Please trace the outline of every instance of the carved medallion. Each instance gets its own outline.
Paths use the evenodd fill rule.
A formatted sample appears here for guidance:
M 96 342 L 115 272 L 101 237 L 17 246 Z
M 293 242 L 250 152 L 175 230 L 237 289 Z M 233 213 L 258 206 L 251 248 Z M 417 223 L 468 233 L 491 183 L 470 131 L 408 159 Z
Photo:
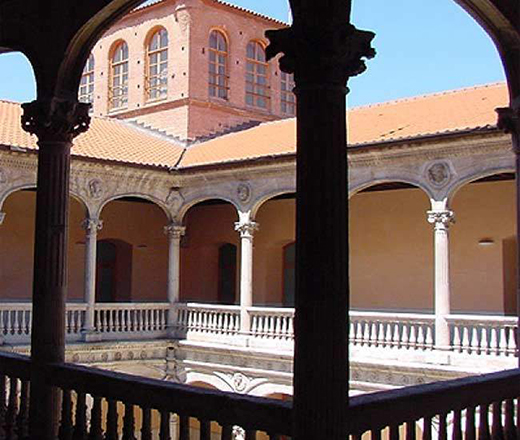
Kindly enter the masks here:
M 87 191 L 90 197 L 94 199 L 98 199 L 102 196 L 103 192 L 103 189 L 101 180 L 97 179 L 91 179 L 88 183 Z
M 249 186 L 249 185 L 243 183 L 238 185 L 237 190 L 237 194 L 238 198 L 241 202 L 245 202 L 249 200 L 251 194 L 251 190 Z
M 451 175 L 449 167 L 445 162 L 436 162 L 428 167 L 426 172 L 428 180 L 436 187 L 441 187 L 447 184 L 450 179 Z
M 232 381 L 234 389 L 238 392 L 244 392 L 246 388 L 249 381 L 249 380 L 246 376 L 241 373 L 234 373 Z

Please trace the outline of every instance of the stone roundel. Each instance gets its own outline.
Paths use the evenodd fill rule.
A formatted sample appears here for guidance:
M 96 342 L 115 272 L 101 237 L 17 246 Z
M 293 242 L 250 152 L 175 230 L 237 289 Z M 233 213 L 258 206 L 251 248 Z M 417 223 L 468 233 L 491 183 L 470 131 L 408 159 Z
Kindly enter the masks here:
M 433 185 L 437 187 L 442 187 L 446 185 L 449 181 L 451 177 L 451 174 L 449 166 L 446 162 L 436 162 L 429 165 L 426 170 L 426 176 L 429 182 Z

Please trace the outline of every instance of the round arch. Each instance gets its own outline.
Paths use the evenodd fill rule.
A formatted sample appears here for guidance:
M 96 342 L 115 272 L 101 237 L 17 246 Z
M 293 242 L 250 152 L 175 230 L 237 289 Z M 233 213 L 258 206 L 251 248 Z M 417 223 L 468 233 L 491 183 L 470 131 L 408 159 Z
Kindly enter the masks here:
M 280 196 L 293 194 L 296 195 L 296 188 L 285 188 L 283 189 L 278 189 L 269 193 L 265 194 L 253 201 L 251 211 L 251 218 L 255 219 L 260 209 L 264 204 L 273 199 Z
M 159 207 L 166 217 L 168 222 L 172 220 L 172 216 L 165 204 L 164 204 L 158 199 L 152 196 L 146 194 L 138 193 L 125 193 L 112 196 L 102 201 L 96 211 L 96 217 L 100 218 L 103 210 L 110 202 L 116 201 L 127 198 L 132 198 L 141 199 L 150 202 Z
M 200 204 L 205 202 L 216 201 L 220 201 L 228 203 L 232 205 L 235 209 L 238 217 L 240 210 L 240 208 L 234 200 L 225 196 L 217 195 L 209 195 L 205 196 L 201 196 L 184 203 L 179 210 L 177 217 L 179 223 L 183 223 L 186 215 L 190 209 Z
M 147 50 L 151 40 L 154 35 L 162 30 L 164 30 L 167 34 L 169 39 L 169 32 L 163 25 L 159 24 L 151 27 L 147 32 L 143 41 L 143 46 L 145 50 Z
M 262 383 L 254 387 L 249 390 L 248 395 L 259 397 L 270 398 L 274 395 L 282 395 L 292 397 L 293 393 L 293 386 L 286 384 L 280 384 L 269 382 L 265 383 Z
M 233 390 L 229 384 L 222 379 L 216 375 L 199 371 L 188 371 L 186 374 L 186 384 L 193 386 L 200 386 L 207 389 L 215 389 L 213 390 L 232 392 Z
M 363 191 L 380 185 L 389 184 L 402 184 L 411 186 L 417 189 L 422 190 L 429 199 L 433 199 L 434 195 L 432 190 L 420 180 L 401 176 L 397 177 L 388 176 L 390 177 L 378 178 L 369 181 L 356 184 L 349 188 L 348 194 L 349 200 L 355 195 Z

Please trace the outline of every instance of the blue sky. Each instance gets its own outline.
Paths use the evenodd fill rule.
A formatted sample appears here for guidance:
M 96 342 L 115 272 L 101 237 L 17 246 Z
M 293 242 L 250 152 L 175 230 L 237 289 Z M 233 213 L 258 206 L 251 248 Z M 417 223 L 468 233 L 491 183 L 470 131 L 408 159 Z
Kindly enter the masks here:
M 374 31 L 377 35 L 373 43 L 379 55 L 368 63 L 368 71 L 349 82 L 349 106 L 362 105 L 422 94 L 504 80 L 504 73 L 496 50 L 488 35 L 452 0 L 353 0 L 353 23 L 359 28 Z M 5 54 L 0 56 L 0 98 L 18 101 L 31 101 L 35 95 L 32 72 L 24 57 L 18 54 Z M 227 0 L 230 2 L 285 21 L 288 17 L 287 0 Z

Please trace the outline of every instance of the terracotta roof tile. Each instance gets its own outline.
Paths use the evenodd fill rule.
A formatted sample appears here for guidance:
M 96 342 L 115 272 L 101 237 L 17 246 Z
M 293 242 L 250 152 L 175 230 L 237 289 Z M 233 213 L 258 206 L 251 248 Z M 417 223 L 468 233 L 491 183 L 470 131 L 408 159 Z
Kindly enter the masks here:
M 72 151 L 73 156 L 143 165 L 173 167 L 178 161 L 183 151 L 182 147 L 164 137 L 159 136 L 145 130 L 134 127 L 122 121 L 93 117 L 88 131 L 75 139 Z M 20 122 L 22 111 L 20 104 L 0 100 L 0 145 L 20 147 L 33 150 L 37 149 L 36 138 L 22 130 Z
M 349 145 L 370 144 L 461 131 L 495 127 L 497 118 L 494 108 L 508 105 L 508 95 L 505 83 L 487 85 L 393 101 L 369 106 L 355 108 L 349 111 L 348 121 L 349 129 Z M 223 136 L 188 148 L 180 164 L 182 168 L 217 163 L 233 162 L 269 156 L 276 156 L 294 153 L 296 142 L 296 127 L 295 118 L 280 121 L 265 123 L 248 130 Z

